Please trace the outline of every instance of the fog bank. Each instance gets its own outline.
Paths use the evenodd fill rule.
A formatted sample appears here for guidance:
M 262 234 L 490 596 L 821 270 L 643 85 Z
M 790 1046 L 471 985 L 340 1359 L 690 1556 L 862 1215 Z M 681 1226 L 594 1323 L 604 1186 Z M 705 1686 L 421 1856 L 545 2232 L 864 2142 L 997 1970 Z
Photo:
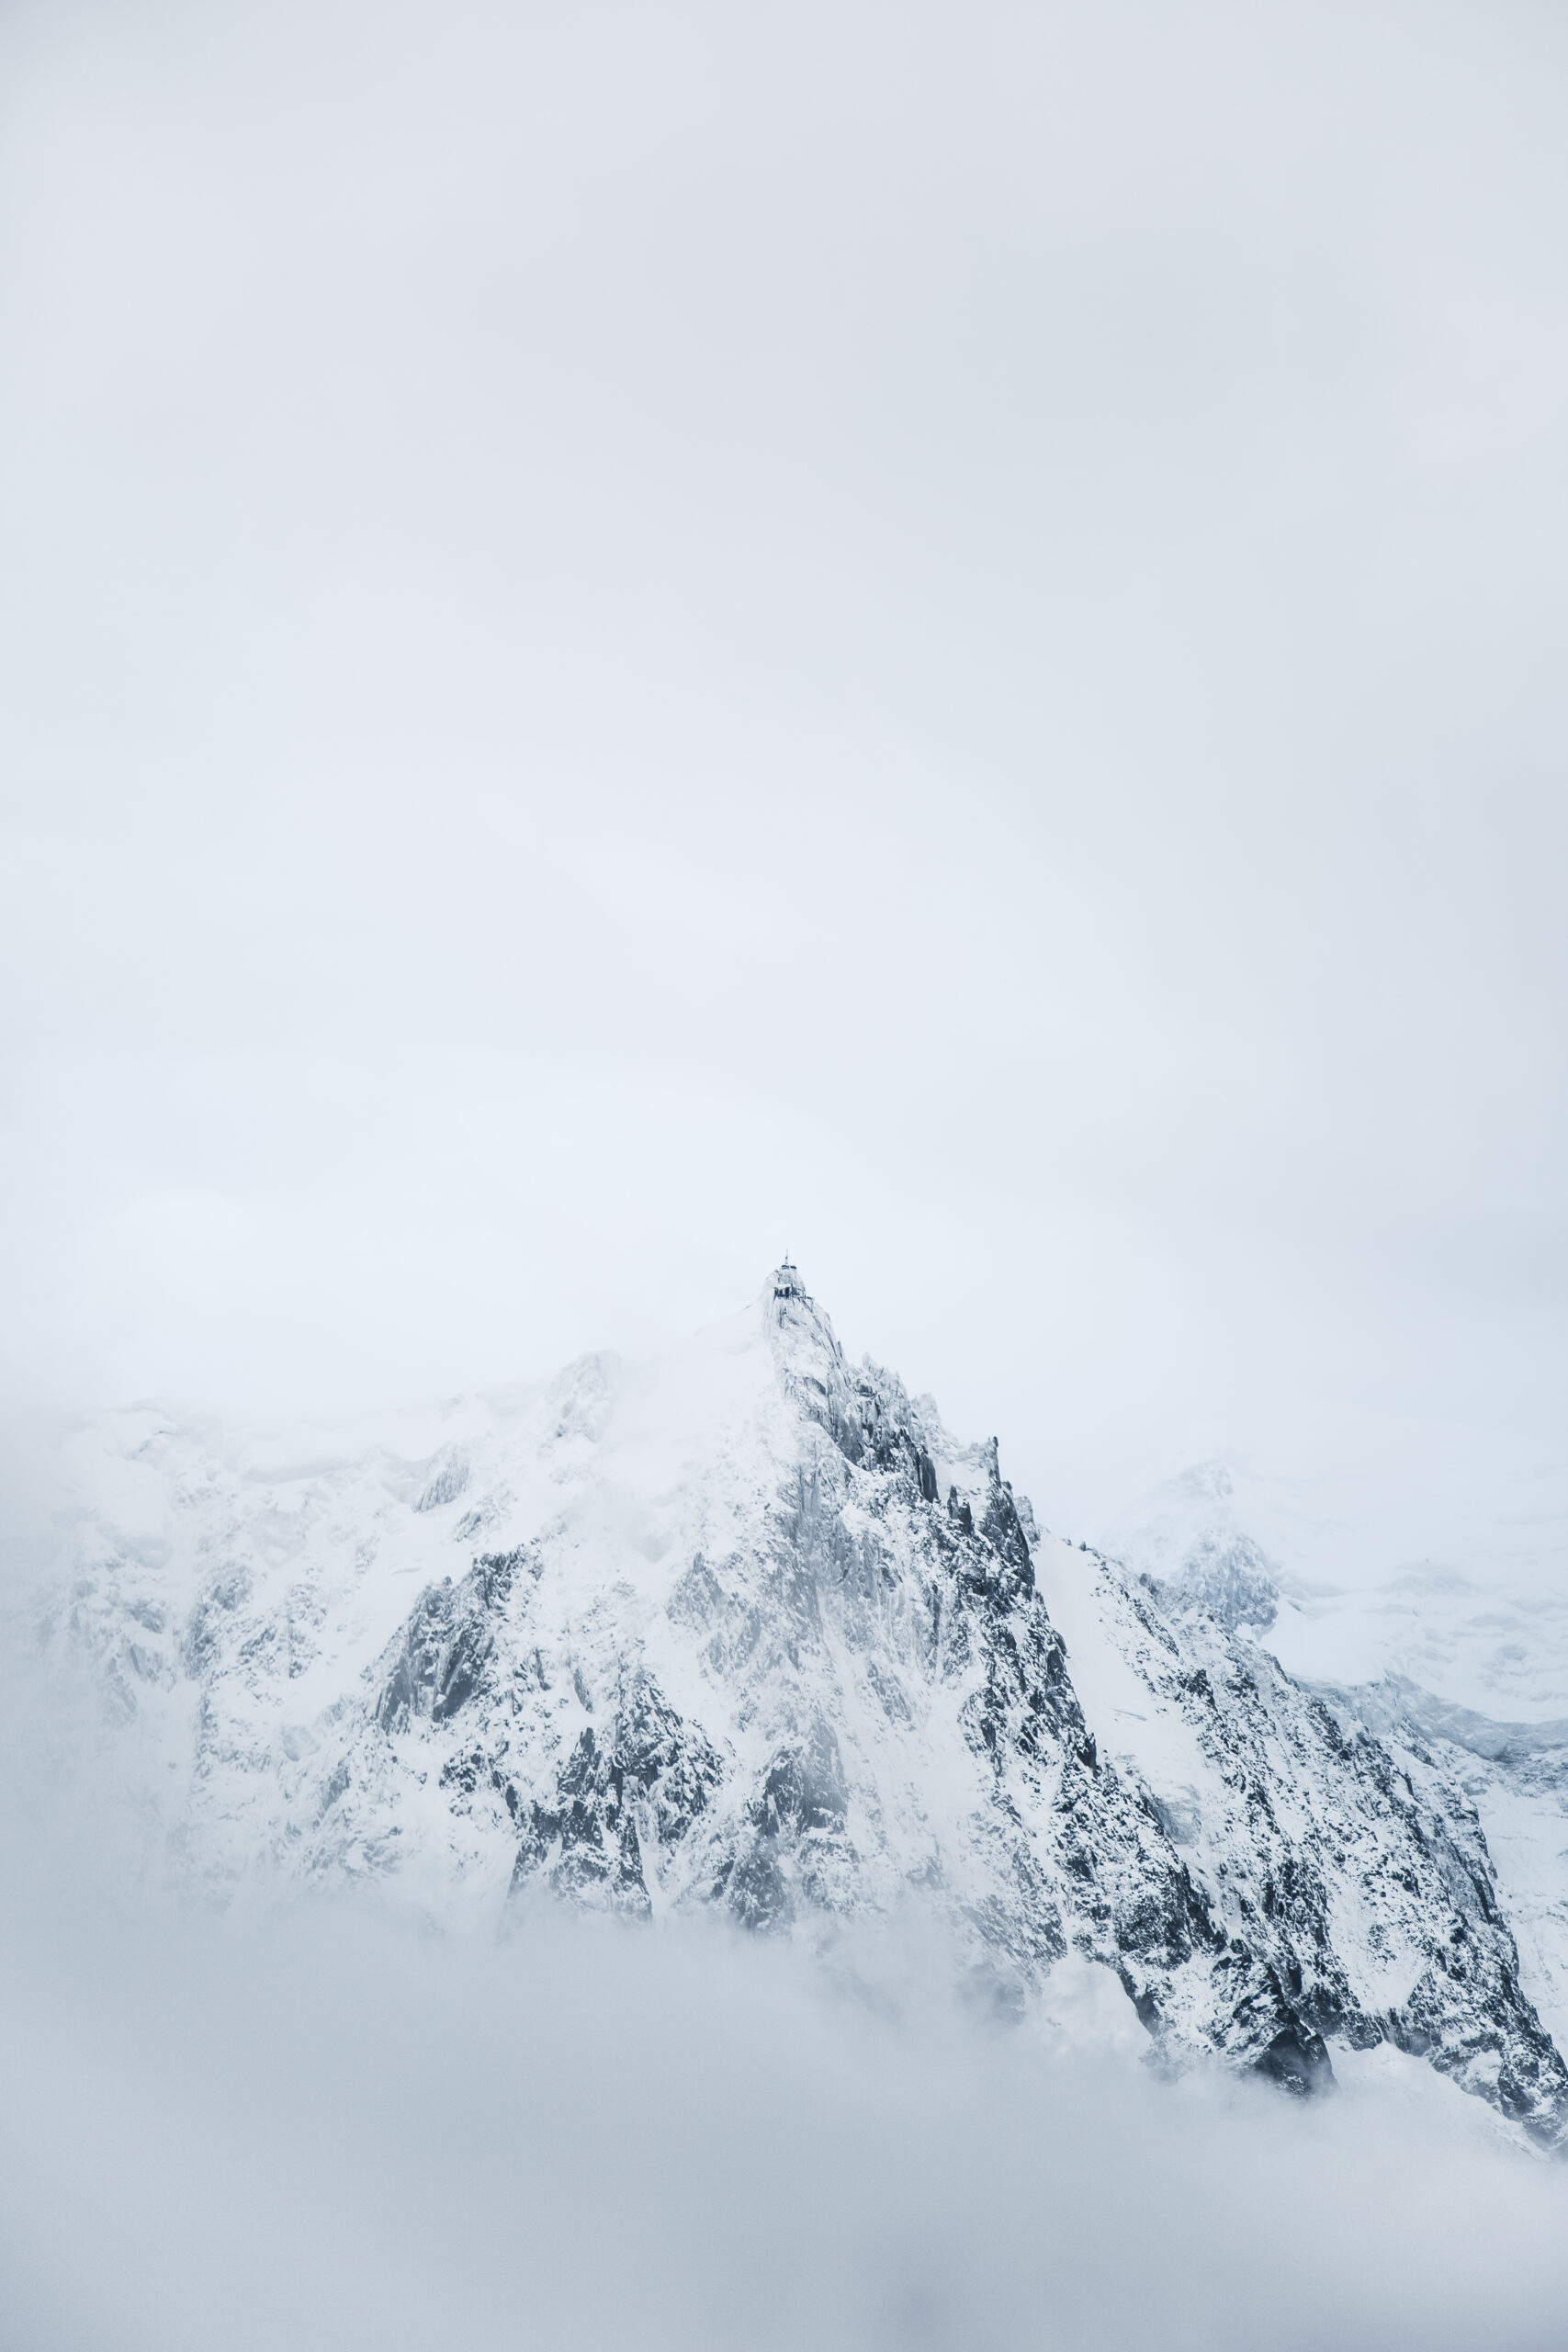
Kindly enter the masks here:
M 1568 2182 L 1557 2170 L 1488 2146 L 1422 2098 L 1349 2087 L 1313 2109 L 1213 2080 L 1167 2088 L 1114 2062 L 1073 2057 L 949 2005 L 912 1954 L 881 1967 L 875 2001 L 807 1973 L 789 1954 L 760 1946 L 541 1918 L 506 1947 L 430 1941 L 382 1919 L 309 1908 L 261 1927 L 39 1901 L 37 1881 L 3 1928 L 5 2336 L 37 2352 L 400 2350 L 421 2345 L 686 2347 L 1116 2347 L 1441 2352 L 1555 2344 L 1568 2280 Z

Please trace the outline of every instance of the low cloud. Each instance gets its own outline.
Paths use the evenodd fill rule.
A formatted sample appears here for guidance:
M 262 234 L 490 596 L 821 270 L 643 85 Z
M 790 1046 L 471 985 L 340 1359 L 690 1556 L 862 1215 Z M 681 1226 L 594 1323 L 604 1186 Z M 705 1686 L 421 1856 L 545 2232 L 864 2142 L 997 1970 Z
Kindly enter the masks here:
M 1568 2276 L 1568 2177 L 1468 2132 L 1484 2111 L 1435 2083 L 1431 2098 L 1351 2087 L 1309 2109 L 1220 2080 L 1163 2086 L 1124 2062 L 1077 2059 L 955 2007 L 920 1954 L 868 1947 L 877 1998 L 779 1950 L 700 1932 L 654 1933 L 542 1916 L 507 1945 L 446 1939 L 325 1903 L 250 1925 L 51 1893 L 22 1869 L 4 1933 L 5 2146 L 0 2249 L 6 2340 L 41 2352 L 258 2352 L 426 2346 L 825 2347 L 1523 2347 L 1558 2343 Z

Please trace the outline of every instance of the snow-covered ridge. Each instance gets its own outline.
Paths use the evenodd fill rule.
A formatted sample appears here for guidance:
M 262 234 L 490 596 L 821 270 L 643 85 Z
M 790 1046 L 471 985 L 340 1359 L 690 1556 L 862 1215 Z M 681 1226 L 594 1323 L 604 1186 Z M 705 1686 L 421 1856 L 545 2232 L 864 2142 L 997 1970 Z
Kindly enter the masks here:
M 1151 1493 L 1107 1531 L 1107 1544 L 1130 1573 L 1155 1577 L 1169 1603 L 1184 1612 L 1206 1605 L 1227 1614 L 1215 1564 L 1246 1562 L 1264 1599 L 1250 1612 L 1259 1638 L 1303 1686 L 1317 1690 L 1348 1730 L 1366 1729 L 1397 1755 L 1427 1758 L 1477 1812 L 1506 1916 L 1517 1942 L 1522 1986 L 1561 2047 L 1568 2034 L 1568 1577 L 1560 1482 L 1526 1460 L 1493 1466 L 1492 1477 L 1512 1503 L 1508 1519 L 1466 1525 L 1466 1512 L 1441 1498 L 1431 1513 L 1435 1554 L 1411 1558 L 1402 1530 L 1383 1531 L 1384 1555 L 1345 1559 L 1348 1531 L 1365 1555 L 1369 1536 L 1353 1497 L 1298 1489 L 1218 1461 L 1197 1465 Z
M 1085 1968 L 1165 2063 L 1216 2052 L 1303 2090 L 1329 2079 L 1335 2049 L 1414 2051 L 1551 2146 L 1568 2127 L 1568 2075 L 1529 2002 L 1475 1804 L 1433 1746 L 1406 1725 L 1392 1743 L 1293 1679 L 1242 1630 L 1262 1615 L 1242 1576 L 1179 1591 L 1043 1533 L 1002 1476 L 996 1442 L 963 1445 L 882 1366 L 852 1363 L 787 1261 L 750 1307 L 650 1365 L 588 1356 L 543 1387 L 463 1400 L 309 1450 L 140 1411 L 77 1433 L 48 1623 L 54 1657 L 91 1656 L 169 1870 L 227 1902 L 258 1902 L 309 1879 L 377 1884 L 444 1921 L 512 1926 L 545 1894 L 645 1917 L 715 1907 L 750 1927 L 829 1948 L 851 1922 L 932 1911 L 990 1998 L 1024 2010 Z

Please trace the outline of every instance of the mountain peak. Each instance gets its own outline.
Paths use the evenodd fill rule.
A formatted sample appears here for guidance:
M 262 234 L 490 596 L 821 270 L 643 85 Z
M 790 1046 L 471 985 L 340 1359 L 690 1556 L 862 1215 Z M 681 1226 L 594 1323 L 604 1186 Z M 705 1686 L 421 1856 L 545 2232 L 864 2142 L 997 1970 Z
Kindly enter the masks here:
M 769 1278 L 761 1295 L 765 1323 L 780 1385 L 808 1418 L 820 1423 L 842 1444 L 845 1426 L 855 1419 L 856 1402 L 847 1363 L 827 1311 L 809 1294 L 797 1268 L 786 1256 Z
M 775 1300 L 808 1297 L 798 1270 L 786 1253 L 770 1278 L 772 1295 Z

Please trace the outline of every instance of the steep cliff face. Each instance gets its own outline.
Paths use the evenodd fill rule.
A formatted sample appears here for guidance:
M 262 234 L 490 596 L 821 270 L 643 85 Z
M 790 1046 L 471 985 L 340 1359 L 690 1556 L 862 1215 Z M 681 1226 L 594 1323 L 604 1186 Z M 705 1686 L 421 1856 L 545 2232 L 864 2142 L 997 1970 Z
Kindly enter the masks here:
M 1068 1953 L 1104 1968 L 1168 2064 L 1214 2052 L 1302 2091 L 1329 2079 L 1334 2043 L 1414 2050 L 1552 2145 L 1568 2127 L 1568 2076 L 1527 1998 L 1474 1806 L 1429 1753 L 1390 1747 L 1297 1684 L 1191 1589 L 1174 1593 L 1039 1532 L 989 1444 L 961 1446 L 891 1373 L 846 1361 L 828 1320 L 786 1263 L 751 1309 L 653 1368 L 585 1360 L 540 1393 L 448 1408 L 429 1449 L 412 1458 L 391 1441 L 329 1464 L 270 1463 L 177 1429 L 122 1430 L 117 1461 L 139 1510 L 87 1509 L 54 1637 L 88 1648 L 168 1782 L 159 1797 L 182 1868 L 236 1900 L 305 1878 L 389 1881 L 434 1916 L 517 1923 L 546 1894 L 648 1917 L 715 1906 L 750 1928 L 829 1945 L 850 1921 L 934 1908 L 976 1981 L 1005 2007 L 1025 2005 Z
M 1464 1813 L 1473 1806 L 1485 1844 L 1496 1896 L 1517 1946 L 1519 1983 L 1545 2029 L 1562 2048 L 1568 2036 L 1568 1607 L 1563 1592 L 1560 1484 L 1528 1456 L 1490 1463 L 1489 1476 L 1508 1504 L 1502 1519 L 1478 1520 L 1464 1479 L 1424 1505 L 1426 1549 L 1415 1548 L 1404 1520 L 1359 1510 L 1356 1478 L 1301 1481 L 1210 1461 L 1154 1490 L 1106 1532 L 1122 1580 L 1153 1583 L 1164 1607 L 1191 1617 L 1205 1608 L 1235 1623 L 1239 1586 L 1246 1622 L 1299 1686 L 1318 1695 L 1348 1734 L 1369 1732 L 1409 1779 Z
M 1348 1724 L 1370 1731 L 1395 1758 L 1407 1759 L 1474 1808 L 1486 1845 L 1498 1897 L 1517 1947 L 1519 1981 L 1544 2027 L 1561 2050 L 1568 2034 L 1568 1722 L 1549 1719 L 1529 1723 L 1506 1723 L 1444 1701 L 1404 1678 L 1391 1674 L 1370 1685 L 1323 1689 L 1325 1701 Z

